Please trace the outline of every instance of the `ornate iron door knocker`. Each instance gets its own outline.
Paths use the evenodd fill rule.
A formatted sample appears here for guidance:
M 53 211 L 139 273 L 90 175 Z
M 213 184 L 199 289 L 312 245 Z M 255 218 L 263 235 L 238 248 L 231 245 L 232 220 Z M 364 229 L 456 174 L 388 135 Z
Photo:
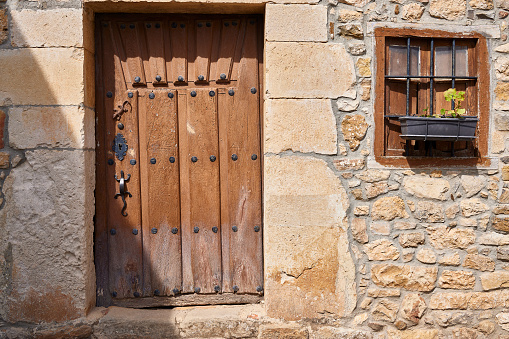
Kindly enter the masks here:
M 132 107 L 129 101 L 124 101 L 122 105 L 117 105 L 118 107 L 118 109 L 114 109 L 113 119 L 119 121 L 120 121 L 120 119 L 124 113 L 128 112 L 128 109 L 125 107 L 129 106 L 129 108 L 133 108 Z

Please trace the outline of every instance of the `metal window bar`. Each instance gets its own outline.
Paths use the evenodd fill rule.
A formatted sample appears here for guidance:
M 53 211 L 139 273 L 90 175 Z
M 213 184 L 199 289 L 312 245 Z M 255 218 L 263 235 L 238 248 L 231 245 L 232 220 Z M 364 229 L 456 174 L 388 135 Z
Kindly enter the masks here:
M 407 68 L 406 89 L 406 116 L 409 116 L 410 112 L 409 113 L 410 105 L 410 72 L 411 50 L 411 39 L 409 36 L 407 39 Z M 409 154 L 410 148 L 410 141 L 406 139 L 405 146 L 405 153 L 408 157 Z
M 455 77 L 454 79 L 455 73 L 455 64 L 456 60 L 455 56 L 456 48 L 456 39 L 452 39 L 452 73 L 451 73 L 453 77 L 452 80 L 452 88 L 455 88 Z M 451 109 L 454 109 L 454 100 L 451 100 Z
M 432 117 L 433 115 L 433 103 L 433 91 L 434 71 L 434 39 L 431 39 L 430 52 L 430 93 L 429 112 Z
M 438 76 L 434 74 L 434 39 L 431 39 L 430 68 L 430 75 L 410 75 L 410 38 L 407 38 L 407 75 L 384 75 L 385 79 L 406 79 L 407 86 L 406 91 L 406 110 L 405 115 L 409 115 L 410 97 L 409 88 L 410 90 L 410 79 L 430 79 L 430 102 L 429 109 L 430 115 L 433 115 L 434 109 L 433 101 L 434 95 L 433 91 L 434 83 L 434 79 L 452 79 L 452 88 L 455 88 L 455 80 L 477 80 L 478 76 L 456 76 L 455 71 L 456 57 L 455 59 L 456 45 L 456 39 L 452 39 L 452 72 L 451 76 Z M 401 115 L 384 115 L 385 118 L 394 119 L 398 119 Z M 452 100 L 452 109 L 454 109 L 454 103 Z
M 409 115 L 410 97 L 410 59 L 411 61 L 410 54 L 411 56 L 410 45 L 411 40 L 409 36 L 407 39 L 407 69 L 406 88 L 406 113 L 407 117 Z
M 431 39 L 430 58 L 430 75 L 428 76 L 411 75 L 410 72 L 411 50 L 411 40 L 409 36 L 407 39 L 407 75 L 384 75 L 385 79 L 396 79 L 401 78 L 406 79 L 406 116 L 409 116 L 410 104 L 410 79 L 430 79 L 430 115 L 433 115 L 433 89 L 434 79 L 452 79 L 452 88 L 455 88 L 455 83 L 456 79 L 461 80 L 477 80 L 477 76 L 455 76 L 456 50 L 456 39 L 452 39 L 452 68 L 451 76 L 438 76 L 434 75 L 434 39 Z M 399 119 L 400 115 L 384 115 L 384 118 L 390 118 Z M 426 147 L 430 157 L 432 155 L 432 146 L 431 143 Z M 409 140 L 406 140 L 406 153 L 408 156 L 409 150 Z M 454 156 L 454 140 L 451 143 L 451 155 Z M 454 99 L 451 102 L 451 108 L 454 109 Z M 428 123 L 426 120 L 426 132 L 428 129 Z M 431 142 L 425 140 L 426 144 Z M 459 129 L 459 121 L 458 123 L 458 131 Z

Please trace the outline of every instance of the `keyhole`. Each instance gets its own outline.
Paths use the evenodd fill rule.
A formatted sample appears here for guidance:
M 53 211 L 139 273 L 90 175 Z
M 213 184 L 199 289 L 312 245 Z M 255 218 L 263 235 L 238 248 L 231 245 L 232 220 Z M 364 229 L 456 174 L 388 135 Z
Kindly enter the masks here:
M 121 150 L 122 148 L 122 144 L 119 143 L 118 145 L 118 149 Z

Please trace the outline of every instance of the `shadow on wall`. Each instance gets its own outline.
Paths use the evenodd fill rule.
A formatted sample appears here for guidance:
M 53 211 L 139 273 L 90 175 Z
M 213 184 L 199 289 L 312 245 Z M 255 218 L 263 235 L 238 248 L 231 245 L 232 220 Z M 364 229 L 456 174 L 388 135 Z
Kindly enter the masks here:
M 82 8 L 80 0 L 54 1 L 40 2 L 16 1 L 0 2 L 0 23 L 8 22 L 8 34 L 0 37 L 0 119 L 5 114 L 5 126 L 0 124 L 5 145 L 0 154 L 0 178 L 2 182 L 2 202 L 0 213 L 0 318 L 10 322 L 39 322 L 62 321 L 84 316 L 95 303 L 95 283 L 92 248 L 93 236 L 94 192 L 95 179 L 93 74 L 94 70 L 93 35 L 92 31 L 83 31 L 83 23 L 92 21 Z M 84 26 L 93 30 L 91 23 Z

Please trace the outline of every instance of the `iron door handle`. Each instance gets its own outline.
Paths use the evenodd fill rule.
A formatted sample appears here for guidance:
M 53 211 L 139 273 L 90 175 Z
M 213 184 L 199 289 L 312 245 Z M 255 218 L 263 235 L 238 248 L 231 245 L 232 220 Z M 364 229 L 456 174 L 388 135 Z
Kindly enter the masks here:
M 114 198 L 117 199 L 119 195 L 120 196 L 123 202 L 123 207 L 121 211 L 121 214 L 125 217 L 127 216 L 127 212 L 126 214 L 125 212 L 127 205 L 125 198 L 126 193 L 131 199 L 132 195 L 129 191 L 128 193 L 127 189 L 126 184 L 129 180 L 131 176 L 129 173 L 125 179 L 124 177 L 124 173 L 122 170 L 120 180 L 115 173 L 114 177 L 118 183 L 119 181 L 119 193 L 115 194 Z

